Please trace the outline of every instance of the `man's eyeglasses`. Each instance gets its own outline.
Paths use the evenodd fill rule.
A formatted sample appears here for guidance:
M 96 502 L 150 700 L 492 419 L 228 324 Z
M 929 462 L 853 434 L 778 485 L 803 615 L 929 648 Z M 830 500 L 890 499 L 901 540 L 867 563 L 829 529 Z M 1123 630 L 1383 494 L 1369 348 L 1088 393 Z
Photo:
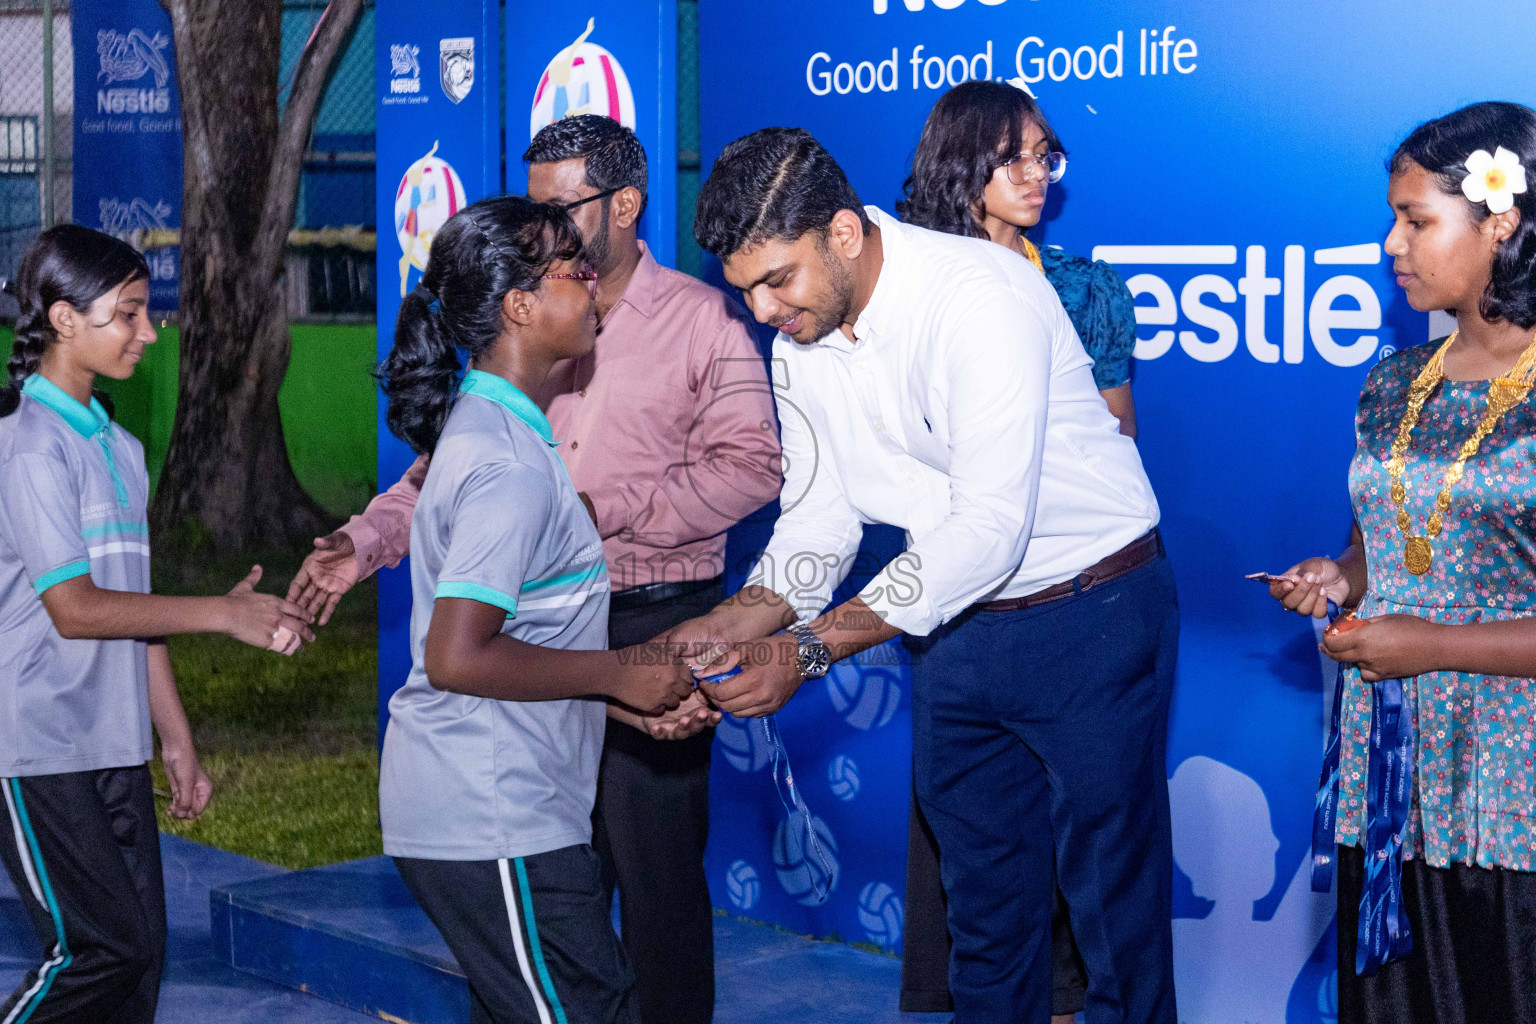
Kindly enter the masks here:
M 1066 170 L 1067 158 L 1063 152 L 1053 151 L 1042 155 L 1028 154 L 1020 154 L 1004 163 L 1010 182 L 1016 185 L 1025 185 L 1035 170 L 1044 175 L 1048 182 L 1055 183 L 1061 179 Z
M 541 279 L 570 280 L 585 282 L 589 290 L 595 290 L 595 284 L 599 276 L 594 270 L 584 270 L 578 272 L 556 273 L 548 273 L 541 275 Z
M 612 196 L 622 189 L 622 186 L 601 191 L 593 195 L 569 202 L 552 204 L 568 213 L 585 204 Z

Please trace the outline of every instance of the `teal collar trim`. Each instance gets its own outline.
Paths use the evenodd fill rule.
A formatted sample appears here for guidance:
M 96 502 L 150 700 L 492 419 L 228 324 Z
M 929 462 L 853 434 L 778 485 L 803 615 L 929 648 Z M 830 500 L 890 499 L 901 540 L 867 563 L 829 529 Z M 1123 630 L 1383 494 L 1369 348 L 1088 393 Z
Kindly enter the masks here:
M 92 439 L 109 427 L 111 420 L 98 400 L 93 396 L 88 407 L 83 405 L 58 386 L 40 374 L 34 373 L 27 378 L 23 385 L 22 391 L 52 410 L 64 419 L 68 425 L 83 437 Z
M 473 394 L 501 405 L 535 431 L 551 448 L 561 443 L 554 440 L 551 426 L 547 418 L 532 400 L 506 379 L 493 374 L 471 369 L 465 373 L 460 389 L 461 393 Z
M 111 446 L 110 418 L 98 400 L 93 396 L 88 407 L 83 405 L 58 386 L 41 375 L 34 373 L 27 378 L 23 385 L 22 391 L 58 414 L 69 426 L 86 439 L 96 441 L 101 449 L 113 481 L 115 493 L 119 507 L 129 507 L 128 491 L 116 465 Z

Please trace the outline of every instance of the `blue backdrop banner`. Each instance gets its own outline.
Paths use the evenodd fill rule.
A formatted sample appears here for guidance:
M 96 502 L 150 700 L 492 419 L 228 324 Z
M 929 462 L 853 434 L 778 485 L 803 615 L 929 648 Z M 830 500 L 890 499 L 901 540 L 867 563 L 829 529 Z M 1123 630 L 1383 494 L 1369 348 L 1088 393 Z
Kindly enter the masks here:
M 378 356 L 382 360 L 392 348 L 399 302 L 425 269 L 432 239 L 448 218 L 467 204 L 503 190 L 498 57 L 501 9 L 497 0 L 440 0 L 430 5 L 380 0 L 376 9 L 377 179 L 377 296 Z M 379 738 L 382 743 L 390 696 L 405 682 L 411 663 L 409 648 L 410 583 L 408 562 L 379 576 Z M 414 453 L 388 431 L 385 421 L 386 405 L 381 395 L 378 408 L 378 480 L 386 486 L 399 478 L 414 460 Z
M 1169 751 L 1175 863 L 1175 942 L 1180 1019 L 1191 1024 L 1335 1021 L 1331 896 L 1310 893 L 1307 852 L 1330 676 L 1321 667 L 1312 626 L 1280 611 L 1244 573 L 1282 570 L 1303 557 L 1342 549 L 1352 523 L 1345 483 L 1356 397 L 1369 366 L 1400 347 L 1424 342 L 1433 329 L 1397 291 L 1381 243 L 1389 227 L 1384 159 L 1415 124 L 1477 99 L 1536 101 L 1536 66 L 1487 43 L 1536 35 L 1536 8 L 1435 1 L 1248 5 L 1212 0 L 1131 0 L 1105 5 L 1069 0 L 762 0 L 748 5 L 714 0 L 699 11 L 704 169 L 728 141 L 764 125 L 802 125 L 831 149 L 866 202 L 892 210 L 928 110 L 945 89 L 971 78 L 1023 79 L 1071 154 L 1069 173 L 1050 193 L 1038 241 L 1116 264 L 1136 297 L 1140 327 L 1133 378 L 1142 453 L 1163 507 L 1165 536 L 1179 580 L 1184 629 Z M 739 723 L 719 729 L 708 872 L 718 905 L 797 929 L 899 948 L 910 753 L 909 678 L 896 657 L 883 653 L 807 686 L 779 717 L 802 786 L 840 865 L 829 902 L 809 907 L 803 852 L 779 834 L 784 812 L 762 774 L 765 754 Z M 998 686 L 1014 685 L 1000 663 Z
M 75 222 L 119 236 L 145 251 L 151 268 L 150 305 L 155 310 L 177 310 L 179 297 L 178 248 L 168 244 L 167 232 L 179 229 L 182 203 L 182 135 L 181 106 L 169 16 L 156 0 L 75 0 L 70 9 L 74 56 L 73 210 Z
M 550 6 L 517 5 L 508 9 L 506 28 L 506 121 L 508 190 L 521 194 L 526 188 L 526 170 L 520 158 L 532 136 L 543 126 L 568 116 L 592 113 L 611 117 L 636 131 L 648 157 L 648 200 L 640 232 L 660 264 L 673 266 L 676 246 L 676 97 L 677 23 L 676 0 L 586 0 L 580 3 Z

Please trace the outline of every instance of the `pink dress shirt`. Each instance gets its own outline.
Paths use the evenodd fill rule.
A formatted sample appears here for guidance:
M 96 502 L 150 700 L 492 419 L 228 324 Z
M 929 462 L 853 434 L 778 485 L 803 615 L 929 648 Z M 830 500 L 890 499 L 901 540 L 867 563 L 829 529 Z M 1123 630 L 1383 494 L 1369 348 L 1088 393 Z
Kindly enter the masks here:
M 642 256 L 623 294 L 600 324 L 593 353 L 556 366 L 545 394 L 532 396 L 546 411 L 574 485 L 592 499 L 614 590 L 661 582 L 705 580 L 723 573 L 726 529 L 779 494 L 781 465 L 771 388 L 742 310 L 723 293 L 685 274 L 660 266 L 641 242 Z M 411 518 L 429 463 L 423 455 L 399 481 L 341 529 L 351 537 L 362 575 L 396 564 L 408 553 Z

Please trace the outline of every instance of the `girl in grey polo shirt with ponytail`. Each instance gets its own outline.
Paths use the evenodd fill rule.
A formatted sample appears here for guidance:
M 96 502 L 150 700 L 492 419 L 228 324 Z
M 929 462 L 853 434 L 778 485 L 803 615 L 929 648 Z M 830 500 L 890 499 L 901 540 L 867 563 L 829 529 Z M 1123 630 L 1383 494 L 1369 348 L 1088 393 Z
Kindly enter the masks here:
M 609 585 L 600 537 L 561 460 L 547 419 L 533 400 L 557 362 L 590 353 L 597 335 L 591 271 L 579 262 L 580 238 L 565 211 L 514 196 L 475 202 L 449 220 L 435 239 L 426 272 L 400 307 L 393 352 L 380 369 L 391 431 L 432 460 L 411 522 L 412 670 L 392 699 L 381 764 L 380 809 L 385 851 L 462 966 L 478 1004 L 499 1024 L 561 1020 L 639 1024 L 632 975 L 609 920 L 609 903 L 589 841 L 607 700 L 647 714 L 676 706 L 693 688 L 691 672 L 659 644 L 606 651 Z M 470 358 L 461 374 L 458 349 Z
M 163 883 L 150 770 L 151 727 L 159 733 L 174 817 L 195 818 L 210 800 L 211 784 L 198 764 L 163 637 L 178 632 L 223 632 L 254 646 L 291 653 L 309 636 L 307 611 L 273 596 L 254 593 L 259 566 L 226 596 L 189 598 L 150 595 L 147 474 L 141 444 L 112 420 L 107 396 L 93 390 L 97 375 L 126 380 L 156 337 L 148 318 L 148 269 L 141 254 L 115 238 L 72 224 L 45 230 L 22 261 L 15 292 L 21 315 L 0 403 L 0 645 L 0 779 L 9 825 L 0 855 L 41 942 L 43 958 L 0 1007 L 0 1021 L 112 1021 L 124 1024 L 154 1020 L 167 935 Z

